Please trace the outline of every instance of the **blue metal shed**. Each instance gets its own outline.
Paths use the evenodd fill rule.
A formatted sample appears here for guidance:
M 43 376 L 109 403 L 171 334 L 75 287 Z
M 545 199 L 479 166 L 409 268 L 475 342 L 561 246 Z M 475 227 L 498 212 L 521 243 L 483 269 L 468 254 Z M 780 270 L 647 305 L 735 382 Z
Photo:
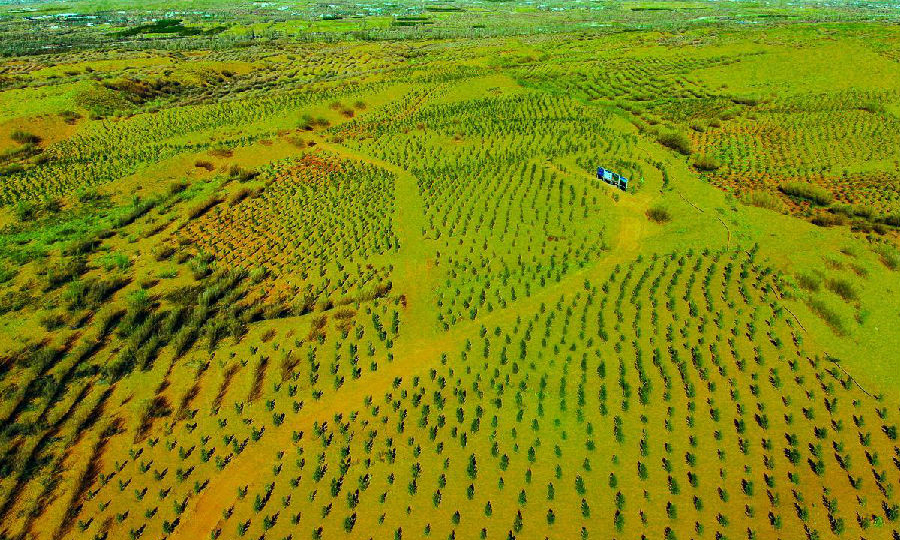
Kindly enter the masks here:
M 602 167 L 598 167 L 597 172 L 597 178 L 623 191 L 627 191 L 628 180 L 627 178 Z

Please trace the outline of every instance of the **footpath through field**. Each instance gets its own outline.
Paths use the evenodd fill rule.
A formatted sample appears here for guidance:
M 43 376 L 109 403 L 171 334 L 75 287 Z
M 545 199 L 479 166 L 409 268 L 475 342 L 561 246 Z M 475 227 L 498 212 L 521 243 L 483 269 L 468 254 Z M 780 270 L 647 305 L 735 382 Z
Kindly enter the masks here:
M 510 324 L 522 313 L 532 313 L 542 304 L 556 301 L 562 294 L 579 289 L 585 280 L 603 279 L 615 265 L 632 259 L 640 248 L 642 238 L 646 233 L 642 217 L 647 205 L 643 196 L 622 197 L 614 208 L 618 224 L 610 252 L 594 264 L 567 275 L 559 281 L 490 313 L 457 324 L 446 331 L 438 329 L 431 293 L 439 277 L 438 269 L 433 266 L 436 244 L 423 236 L 425 221 L 424 206 L 415 177 L 403 168 L 333 143 L 317 141 L 319 147 L 343 157 L 382 167 L 396 175 L 395 214 L 394 226 L 400 245 L 393 271 L 394 292 L 406 298 L 399 336 L 393 349 L 394 358 L 391 363 L 379 362 L 379 371 L 348 383 L 340 389 L 306 405 L 300 414 L 279 426 L 269 426 L 257 446 L 236 456 L 223 472 L 210 479 L 209 486 L 191 501 L 171 539 L 195 540 L 209 537 L 211 531 L 224 525 L 222 510 L 230 505 L 237 495 L 238 489 L 249 485 L 251 492 L 261 488 L 266 479 L 258 473 L 270 469 L 275 453 L 292 445 L 294 431 L 311 432 L 313 423 L 331 417 L 335 413 L 361 407 L 366 396 L 377 396 L 391 385 L 396 377 L 407 378 L 425 370 L 439 360 L 441 353 L 461 349 L 466 340 L 477 334 L 482 325 L 489 327 Z

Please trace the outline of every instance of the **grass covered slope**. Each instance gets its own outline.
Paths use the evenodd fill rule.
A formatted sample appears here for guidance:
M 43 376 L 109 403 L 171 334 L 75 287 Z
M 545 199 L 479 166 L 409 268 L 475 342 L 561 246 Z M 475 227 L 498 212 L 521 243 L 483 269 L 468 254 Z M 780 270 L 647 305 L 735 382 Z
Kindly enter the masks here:
M 279 12 L 265 23 L 254 13 L 209 2 L 177 23 L 146 21 L 149 12 L 86 10 L 99 24 L 16 13 L 0 25 L 26 55 L 3 59 L 0 104 L 0 539 L 299 538 L 892 538 L 900 534 L 897 347 L 900 341 L 897 163 L 896 27 L 878 22 L 855 23 L 861 11 L 666 2 L 615 5 L 595 13 L 575 7 L 551 11 L 465 6 L 414 13 L 351 15 L 332 5 L 317 17 Z M 69 51 L 35 51 L 20 32 L 51 23 L 68 28 Z M 835 64 L 865 71 L 851 84 L 824 84 Z M 597 165 L 630 177 L 628 192 L 596 180 Z M 820 22 L 790 22 L 801 13 Z

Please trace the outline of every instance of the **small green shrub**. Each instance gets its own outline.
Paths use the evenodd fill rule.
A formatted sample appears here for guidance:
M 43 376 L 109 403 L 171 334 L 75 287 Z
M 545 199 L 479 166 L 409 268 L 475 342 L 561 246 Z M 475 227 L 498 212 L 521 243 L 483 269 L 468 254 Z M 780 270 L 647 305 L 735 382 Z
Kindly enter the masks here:
M 200 203 L 189 208 L 186 213 L 186 219 L 191 220 L 196 219 L 204 214 L 213 207 L 222 202 L 223 199 L 216 195 L 213 195 Z
M 822 227 L 842 226 L 848 224 L 848 217 L 841 213 L 822 213 L 812 218 L 811 222 L 816 225 Z
M 811 298 L 808 303 L 811 310 L 824 320 L 827 325 L 838 335 L 843 336 L 848 335 L 848 330 L 842 317 L 823 300 L 818 298 Z
M 177 277 L 178 273 L 177 268 L 172 267 L 172 268 L 160 270 L 157 274 L 157 277 L 163 279 L 171 279 Z
M 886 215 L 879 218 L 880 222 L 893 227 L 900 227 L 900 211 L 895 213 Z
M 808 201 L 815 205 L 824 206 L 828 206 L 834 199 L 833 194 L 825 188 L 806 182 L 791 182 L 780 186 L 779 190 L 790 196 Z
M 714 171 L 721 167 L 721 164 L 717 158 L 708 154 L 702 154 L 696 156 L 694 159 L 694 167 L 701 171 Z
M 689 138 L 683 133 L 671 131 L 667 131 L 659 134 L 657 138 L 659 142 L 665 146 L 674 150 L 684 155 L 690 155 L 692 152 L 692 144 Z
M 661 224 L 669 222 L 672 218 L 670 213 L 667 208 L 661 205 L 656 205 L 647 210 L 646 214 L 649 219 L 657 223 Z
M 124 254 L 117 252 L 110 252 L 103 256 L 100 262 L 105 271 L 109 271 L 116 269 L 123 270 L 128 268 L 131 264 L 130 258 Z
M 183 180 L 178 180 L 180 181 L 176 181 L 169 185 L 168 191 L 170 196 L 176 195 L 186 190 L 188 186 L 187 182 Z
M 7 176 L 11 176 L 23 172 L 25 169 L 21 164 L 15 163 L 3 166 L 0 166 L 0 177 Z
M 4 265 L 0 265 L 0 284 L 6 283 L 16 277 L 18 270 L 12 268 L 8 268 Z
M 11 133 L 10 138 L 15 142 L 21 144 L 38 144 L 42 141 L 40 137 L 32 133 L 22 130 L 16 130 Z
M 240 182 L 246 182 L 258 176 L 258 172 L 252 170 L 248 170 L 241 167 L 237 165 L 232 165 L 229 170 L 229 177 L 236 179 Z
M 819 279 L 815 276 L 808 274 L 798 274 L 796 277 L 797 283 L 800 287 L 808 291 L 814 292 L 818 292 L 821 288 L 821 283 Z
M 82 275 L 87 271 L 87 267 L 86 262 L 83 257 L 73 257 L 64 259 L 56 264 L 49 266 L 46 270 L 46 281 L 43 290 L 48 291 L 70 282 Z
M 37 216 L 38 210 L 37 205 L 30 201 L 21 201 L 16 204 L 14 211 L 17 219 L 21 222 L 29 221 Z
M 900 269 L 900 253 L 895 249 L 887 245 L 880 245 L 875 248 L 875 252 L 879 255 L 881 261 L 889 270 L 896 270 Z
M 92 278 L 72 281 L 63 296 L 66 308 L 71 311 L 82 309 L 95 309 L 108 300 L 114 293 L 130 283 L 130 279 L 121 277 L 110 277 L 102 279 Z
M 884 104 L 879 102 L 873 101 L 869 101 L 863 103 L 858 106 L 860 110 L 868 112 L 872 114 L 885 114 L 887 110 Z
M 40 321 L 41 325 L 48 331 L 52 331 L 62 327 L 68 321 L 66 314 L 61 312 L 52 312 L 41 316 Z
M 71 125 L 75 124 L 78 120 L 82 118 L 82 115 L 74 111 L 68 110 L 64 110 L 59 113 L 59 115 L 63 120 L 67 124 Z
M 229 203 L 232 207 L 236 205 L 249 196 L 251 196 L 254 194 L 254 190 L 248 187 L 244 186 L 229 195 Z
M 745 204 L 778 212 L 784 212 L 785 208 L 781 199 L 774 194 L 766 191 L 752 191 L 741 200 Z
M 857 292 L 851 283 L 847 280 L 842 278 L 830 279 L 826 281 L 826 287 L 846 301 L 850 302 L 858 300 L 858 296 Z

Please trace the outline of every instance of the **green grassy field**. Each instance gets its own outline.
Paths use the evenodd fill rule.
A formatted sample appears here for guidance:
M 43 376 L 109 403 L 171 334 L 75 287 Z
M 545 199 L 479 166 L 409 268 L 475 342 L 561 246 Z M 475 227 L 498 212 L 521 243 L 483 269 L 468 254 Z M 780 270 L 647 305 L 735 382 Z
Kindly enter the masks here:
M 272 3 L 228 5 L 212 0 L 174 9 L 171 2 L 0 3 L 0 408 L 0 539 L 189 539 L 491 538 L 500 539 L 899 538 L 900 336 L 900 32 L 883 7 L 692 2 L 428 4 Z M 626 191 L 597 180 L 598 165 L 630 178 Z

